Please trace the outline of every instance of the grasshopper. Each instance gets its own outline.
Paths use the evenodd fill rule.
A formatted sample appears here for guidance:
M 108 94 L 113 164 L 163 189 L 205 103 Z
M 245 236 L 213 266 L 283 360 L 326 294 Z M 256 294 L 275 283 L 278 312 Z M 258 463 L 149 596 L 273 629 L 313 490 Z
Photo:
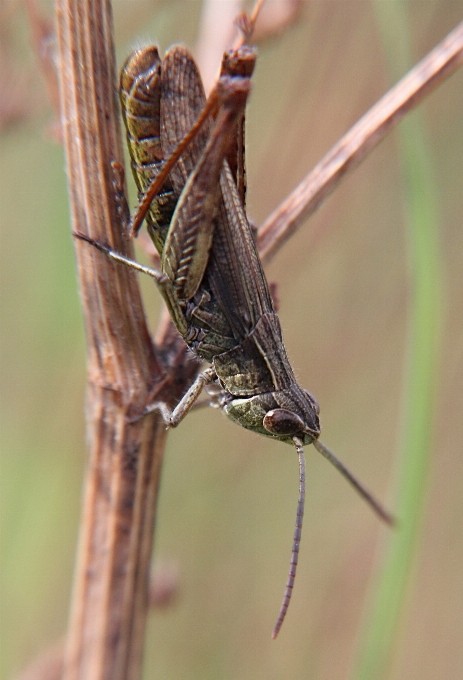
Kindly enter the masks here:
M 175 46 L 160 60 L 157 48 L 149 47 L 136 51 L 126 62 L 121 73 L 121 103 L 134 176 L 142 199 L 132 221 L 132 234 L 145 218 L 150 236 L 160 256 L 161 271 L 145 267 L 124 257 L 107 246 L 82 234 L 74 234 L 95 246 L 114 260 L 151 276 L 157 284 L 179 333 L 197 356 L 212 365 L 199 374 L 172 413 L 164 402 L 150 404 L 142 415 L 159 409 L 168 426 L 175 427 L 186 415 L 206 384 L 215 394 L 216 402 L 232 421 L 259 434 L 294 445 L 299 457 L 299 493 L 296 522 L 289 573 L 283 599 L 272 637 L 276 638 L 286 614 L 294 585 L 300 543 L 305 493 L 305 466 L 303 447 L 310 444 L 335 465 L 384 521 L 393 524 L 392 518 L 332 452 L 320 442 L 319 406 L 314 396 L 297 383 L 283 344 L 281 328 L 257 250 L 255 236 L 245 214 L 244 112 L 256 56 L 256 51 L 246 46 L 225 54 L 219 81 L 207 101 L 195 62 L 185 47 Z

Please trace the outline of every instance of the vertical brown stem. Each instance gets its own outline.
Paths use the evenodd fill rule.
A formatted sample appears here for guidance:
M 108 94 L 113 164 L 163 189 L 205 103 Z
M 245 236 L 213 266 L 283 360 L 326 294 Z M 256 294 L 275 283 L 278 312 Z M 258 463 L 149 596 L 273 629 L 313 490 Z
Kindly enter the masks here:
M 88 347 L 88 435 L 90 454 L 86 478 L 81 530 L 63 678 L 67 680 L 131 680 L 139 677 L 147 606 L 148 580 L 156 502 L 165 438 L 165 427 L 156 414 L 129 425 L 127 415 L 142 410 L 155 383 L 161 376 L 146 326 L 136 277 L 130 270 L 116 266 L 86 243 L 76 242 L 77 260 Z M 126 211 L 121 168 L 122 156 L 116 100 L 117 91 L 110 5 L 102 0 L 57 0 L 57 12 L 60 70 L 61 115 L 65 142 L 73 229 L 112 244 L 119 250 L 131 254 L 122 237 Z

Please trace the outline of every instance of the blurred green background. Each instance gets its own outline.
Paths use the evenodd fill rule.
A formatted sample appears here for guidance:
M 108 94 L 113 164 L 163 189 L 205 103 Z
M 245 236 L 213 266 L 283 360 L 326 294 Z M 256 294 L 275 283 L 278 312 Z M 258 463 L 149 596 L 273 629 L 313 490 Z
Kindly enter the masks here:
M 180 573 L 178 599 L 169 609 L 149 614 L 144 678 L 329 679 L 350 677 L 368 624 L 368 604 L 391 536 L 334 470 L 311 449 L 307 449 L 307 501 L 298 575 L 289 614 L 276 643 L 270 639 L 287 574 L 297 497 L 297 457 L 289 447 L 264 440 L 234 426 L 215 410 L 194 413 L 169 437 L 157 527 L 155 562 L 175 563 Z M 8 678 L 65 633 L 86 455 L 84 421 L 85 351 L 71 240 L 63 150 L 50 136 L 51 113 L 22 4 L 12 2 L 3 8 L 1 81 L 14 114 L 5 115 L 2 103 L 0 210 L 2 229 L 1 475 L 2 569 L 1 678 Z M 299 380 L 321 403 L 322 437 L 377 495 L 394 508 L 399 480 L 398 446 L 406 426 L 404 400 L 411 290 L 407 196 L 400 137 L 395 131 L 332 196 L 267 268 L 269 280 L 277 282 L 285 343 Z M 304 2 L 297 23 L 261 45 L 248 116 L 248 213 L 258 225 L 337 140 L 399 77 L 462 20 L 463 1 L 401 2 L 410 31 L 408 66 L 399 48 L 403 25 L 389 25 L 398 45 L 387 57 L 378 16 L 370 1 Z M 426 680 L 463 677 L 463 456 L 463 300 L 462 159 L 463 72 L 458 72 L 419 107 L 419 125 L 431 168 L 433 201 L 436 208 L 442 295 L 439 301 L 441 343 L 430 428 L 431 460 L 413 565 L 388 679 Z M 144 2 L 115 1 L 114 14 L 119 65 L 134 46 L 154 40 L 165 50 L 173 41 L 195 46 L 202 4 L 194 1 Z M 143 282 L 147 311 L 154 329 L 161 299 L 150 282 Z

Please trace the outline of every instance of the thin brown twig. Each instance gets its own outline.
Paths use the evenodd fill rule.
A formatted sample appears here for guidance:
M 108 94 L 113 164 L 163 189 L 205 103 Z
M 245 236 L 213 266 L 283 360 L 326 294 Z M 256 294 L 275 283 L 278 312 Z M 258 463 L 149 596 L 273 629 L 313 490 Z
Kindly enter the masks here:
M 146 613 L 148 605 L 148 582 L 156 502 L 165 438 L 165 426 L 157 414 L 130 425 L 127 416 L 130 408 L 142 410 L 155 381 L 161 378 L 162 368 L 157 362 L 146 326 L 136 277 L 126 268 L 113 266 L 109 261 L 83 242 L 75 244 L 88 346 L 87 424 L 90 454 L 86 479 L 78 555 L 63 675 L 64 680 L 136 680 L 140 673 Z M 57 0 L 57 15 L 60 73 L 61 114 L 65 142 L 73 229 L 103 240 L 132 255 L 122 237 L 127 213 L 120 172 L 122 153 L 117 104 L 112 21 L 108 3 L 103 0 Z
M 315 212 L 327 196 L 331 194 L 345 175 L 359 165 L 369 152 L 414 108 L 436 87 L 448 78 L 463 63 L 463 21 L 394 87 L 371 108 L 325 156 L 287 198 L 280 204 L 259 229 L 258 236 L 259 253 L 264 262 L 268 262 L 311 214 Z

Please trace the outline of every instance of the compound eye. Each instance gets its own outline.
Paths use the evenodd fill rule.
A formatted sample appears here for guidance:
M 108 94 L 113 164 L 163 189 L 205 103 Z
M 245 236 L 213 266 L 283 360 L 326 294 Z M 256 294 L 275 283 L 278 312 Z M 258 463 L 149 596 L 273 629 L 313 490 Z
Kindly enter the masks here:
M 318 416 L 320 412 L 320 408 L 317 400 L 312 393 L 311 393 L 307 390 L 305 389 L 303 390 L 312 406 Z
M 304 432 L 305 428 L 304 423 L 300 417 L 292 412 L 285 409 L 275 409 L 268 412 L 263 419 L 263 427 L 273 434 L 283 436 L 289 436 Z

